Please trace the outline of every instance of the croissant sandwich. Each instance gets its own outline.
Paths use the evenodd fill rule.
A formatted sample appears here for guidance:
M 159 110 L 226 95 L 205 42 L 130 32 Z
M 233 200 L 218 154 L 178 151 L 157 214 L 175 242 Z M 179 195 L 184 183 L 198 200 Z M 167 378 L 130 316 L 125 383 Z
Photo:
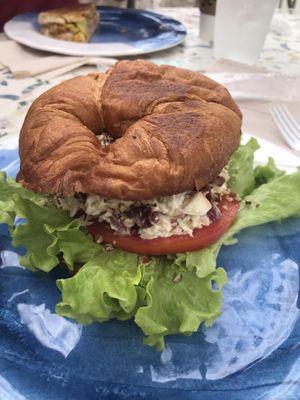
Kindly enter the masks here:
M 230 224 L 238 208 L 234 195 L 227 189 L 226 182 L 229 178 L 226 165 L 231 155 L 240 143 L 241 113 L 226 89 L 217 83 L 198 73 L 169 66 L 158 66 L 146 61 L 120 61 L 106 73 L 97 73 L 68 80 L 46 92 L 35 101 L 29 110 L 20 135 L 20 151 L 21 167 L 17 179 L 25 187 L 33 191 L 51 194 L 57 206 L 70 211 L 71 216 L 80 217 L 87 230 L 95 236 L 97 241 L 140 254 L 165 254 L 196 250 L 216 240 Z
M 119 61 L 105 73 L 96 73 L 67 80 L 47 91 L 34 101 L 28 112 L 21 130 L 19 144 L 20 166 L 16 182 L 0 171 L 0 222 L 8 223 L 13 245 L 22 251 L 19 263 L 32 270 L 51 271 L 51 277 L 58 276 L 56 283 L 62 297 L 55 309 L 59 315 L 72 318 L 82 324 L 113 319 L 125 320 L 133 318 L 146 336 L 145 343 L 163 350 L 165 336 L 179 334 L 191 335 L 203 322 L 208 328 L 221 313 L 222 289 L 227 279 L 226 271 L 219 264 L 229 268 L 227 256 L 218 258 L 221 246 L 236 243 L 236 233 L 245 228 L 300 215 L 300 170 L 288 175 L 278 169 L 271 157 L 266 165 L 253 166 L 254 153 L 260 147 L 254 137 L 246 144 L 240 144 L 242 115 L 228 92 L 223 86 L 198 73 L 165 65 L 159 66 L 147 61 Z M 123 338 L 134 350 L 135 340 L 128 340 L 127 332 Z M 225 304 L 225 312 L 231 312 Z

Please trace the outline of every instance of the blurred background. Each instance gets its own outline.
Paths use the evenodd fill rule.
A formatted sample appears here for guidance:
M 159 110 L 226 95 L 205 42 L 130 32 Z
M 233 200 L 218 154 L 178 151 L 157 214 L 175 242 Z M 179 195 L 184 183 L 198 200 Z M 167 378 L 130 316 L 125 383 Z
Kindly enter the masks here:
M 83 4 L 91 2 L 88 0 L 28 0 L 24 1 L 16 0 L 12 0 L 8 1 L 4 0 L 0 0 L 0 28 L 2 31 L 4 23 L 14 16 L 22 12 L 48 10 L 48 9 L 65 6 L 75 5 L 79 3 Z M 101 5 L 120 7 L 134 7 L 142 9 L 146 8 L 169 7 L 198 7 L 201 1 L 203 4 L 202 0 L 99 0 L 94 3 Z M 293 9 L 300 10 L 300 0 L 278 0 L 278 7 L 285 9 Z M 213 3 L 215 0 L 204 1 L 204 3 Z

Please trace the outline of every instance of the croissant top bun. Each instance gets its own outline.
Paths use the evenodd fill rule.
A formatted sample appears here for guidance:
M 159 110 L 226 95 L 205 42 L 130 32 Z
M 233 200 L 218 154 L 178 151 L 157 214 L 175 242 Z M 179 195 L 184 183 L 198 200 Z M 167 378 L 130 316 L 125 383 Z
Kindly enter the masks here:
M 60 193 L 67 196 L 79 192 L 98 195 L 108 198 L 131 200 L 140 200 L 179 193 L 195 188 L 200 189 L 217 176 L 239 144 L 241 124 L 241 113 L 228 92 L 224 87 L 201 74 L 172 66 L 159 66 L 147 61 L 119 61 L 106 73 L 96 73 L 67 80 L 47 91 L 34 101 L 27 114 L 20 135 L 20 152 L 21 166 L 17 179 L 24 186 L 36 192 L 51 193 Z M 106 131 L 114 137 L 115 141 L 106 147 L 102 146 L 96 135 Z

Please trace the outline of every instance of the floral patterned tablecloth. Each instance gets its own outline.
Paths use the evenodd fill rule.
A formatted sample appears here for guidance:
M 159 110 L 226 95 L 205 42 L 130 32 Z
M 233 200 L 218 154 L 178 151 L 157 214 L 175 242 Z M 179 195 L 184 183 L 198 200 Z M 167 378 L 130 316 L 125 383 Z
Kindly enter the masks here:
M 69 77 L 91 71 L 94 67 L 84 67 L 50 81 L 43 81 L 32 78 L 20 79 L 13 79 L 9 71 L 4 68 L 0 71 L 0 148 L 12 148 L 17 146 L 18 134 L 26 112 L 33 99 L 50 87 Z M 277 12 L 274 16 L 270 31 L 267 37 L 258 65 L 272 71 L 293 75 L 300 75 L 300 15 Z M 158 63 L 165 63 L 202 71 L 210 67 L 214 62 L 212 44 L 205 42 L 199 38 L 199 10 L 195 8 L 163 8 L 154 11 L 166 14 L 183 22 L 187 28 L 188 34 L 184 43 L 172 49 L 145 56 L 145 58 Z

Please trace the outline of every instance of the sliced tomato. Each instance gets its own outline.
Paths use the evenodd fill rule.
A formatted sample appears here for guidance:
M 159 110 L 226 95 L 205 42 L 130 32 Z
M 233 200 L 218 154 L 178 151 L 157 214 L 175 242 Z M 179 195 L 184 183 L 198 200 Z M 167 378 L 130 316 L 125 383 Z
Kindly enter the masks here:
M 97 239 L 102 238 L 104 242 L 111 244 L 116 248 L 122 249 L 131 252 L 144 255 L 161 255 L 195 251 L 204 248 L 217 241 L 226 231 L 232 223 L 239 209 L 239 204 L 237 200 L 229 201 L 225 198 L 220 203 L 219 208 L 222 214 L 220 218 L 214 221 L 209 225 L 198 229 L 194 229 L 193 236 L 187 235 L 175 235 L 170 237 L 150 239 L 143 239 L 136 235 L 119 235 L 114 231 L 108 227 L 98 222 L 88 226 L 88 231 Z

